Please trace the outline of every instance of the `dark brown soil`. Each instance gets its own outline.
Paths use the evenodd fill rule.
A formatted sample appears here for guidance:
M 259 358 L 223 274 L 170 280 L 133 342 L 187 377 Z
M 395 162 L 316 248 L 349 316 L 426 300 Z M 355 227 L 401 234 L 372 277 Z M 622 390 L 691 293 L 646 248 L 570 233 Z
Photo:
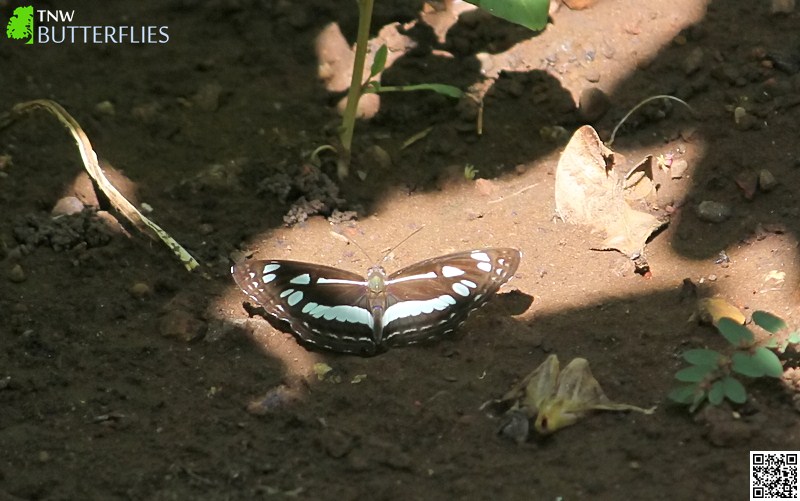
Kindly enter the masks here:
M 122 190 L 201 261 L 203 273 L 188 273 L 164 246 L 128 226 L 121 232 L 105 200 L 97 201 L 70 136 L 54 118 L 34 112 L 0 132 L 0 499 L 251 499 L 276 495 L 306 499 L 741 499 L 747 495 L 749 450 L 800 449 L 800 426 L 790 379 L 797 360 L 788 356 L 785 380 L 747 381 L 748 403 L 702 410 L 694 416 L 666 399 L 686 348 L 725 344 L 713 328 L 688 321 L 696 303 L 681 292 L 685 278 L 698 285 L 700 297 L 719 296 L 745 311 L 768 310 L 798 326 L 800 148 L 800 11 L 772 15 L 769 2 L 601 0 L 587 11 L 556 11 L 551 25 L 538 36 L 498 20 L 466 13 L 442 42 L 418 17 L 421 2 L 377 2 L 374 31 L 396 21 L 414 43 L 384 74 L 384 84 L 442 82 L 485 92 L 482 135 L 476 134 L 474 104 L 425 93 L 384 94 L 376 117 L 357 126 L 352 175 L 339 182 L 329 157 L 319 169 L 308 161 L 312 150 L 335 139 L 339 93 L 329 92 L 320 81 L 314 39 L 330 23 L 337 23 L 351 44 L 357 22 L 355 2 L 175 1 L 165 2 L 73 2 L 80 24 L 168 24 L 171 41 L 162 45 L 0 45 L 0 111 L 34 98 L 58 101 L 81 123 Z M 516 278 L 453 337 L 368 358 L 313 352 L 243 308 L 246 298 L 229 277 L 230 263 L 244 256 L 309 261 L 363 273 L 372 263 L 335 232 L 357 241 L 375 259 L 423 224 L 426 228 L 391 254 L 390 271 L 432 256 L 484 246 L 513 246 L 525 253 Z M 566 138 L 540 132 L 560 125 L 570 133 L 587 118 L 576 106 L 583 90 L 595 87 L 607 94 L 611 108 L 593 123 L 604 139 L 632 105 L 653 94 L 671 94 L 686 100 L 696 113 L 659 101 L 630 117 L 612 147 L 631 161 L 658 154 L 689 162 L 685 176 L 663 181 L 658 198 L 671 223 L 646 246 L 650 272 L 641 276 L 620 253 L 591 251 L 601 237 L 554 219 L 554 171 Z M 656 414 L 598 413 L 547 438 L 533 437 L 519 445 L 497 433 L 501 422 L 478 410 L 540 364 L 549 353 L 587 359 L 609 398 L 656 409 Z M 705 200 L 726 203 L 733 215 L 720 224 L 700 221 L 695 208 Z M 75 196 L 91 207 L 79 215 L 52 217 L 50 210 L 64 196 Z M 313 371 L 315 362 L 327 362 L 339 377 L 320 381 Z M 763 168 L 774 176 L 777 186 L 755 187 Z M 0 20 L 7 21 L 15 4 L 0 1 Z M 430 127 L 430 133 L 404 149 L 403 142 Z M 480 181 L 465 180 L 466 165 L 476 167 Z M 748 113 L 734 121 L 736 106 Z

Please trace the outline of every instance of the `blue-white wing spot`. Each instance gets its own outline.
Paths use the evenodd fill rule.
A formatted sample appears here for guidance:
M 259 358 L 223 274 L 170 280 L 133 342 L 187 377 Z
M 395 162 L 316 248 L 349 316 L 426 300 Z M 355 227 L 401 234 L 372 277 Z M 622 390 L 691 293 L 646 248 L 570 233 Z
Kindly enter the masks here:
M 462 275 L 466 272 L 458 268 L 451 266 L 443 266 L 442 271 L 443 277 L 450 278 Z
M 412 316 L 417 316 L 423 314 L 429 314 L 435 310 L 440 311 L 444 310 L 450 306 L 456 304 L 456 300 L 452 296 L 446 295 L 441 295 L 439 297 L 427 300 L 417 300 L 398 302 L 387 308 L 383 316 L 383 322 L 384 326 L 389 325 L 392 321 Z
M 490 262 L 491 260 L 489 256 L 484 252 L 474 252 L 470 254 L 472 258 L 478 261 L 486 262 Z
M 453 283 L 452 286 L 453 291 L 460 295 L 465 297 L 469 295 L 470 291 L 469 290 L 466 286 L 461 283 Z
M 290 306 L 294 306 L 301 301 L 303 297 L 303 293 L 300 291 L 295 291 L 288 297 L 287 301 Z
M 272 263 L 264 266 L 262 273 L 264 274 L 268 274 L 280 268 L 279 264 Z
M 285 297 L 291 294 L 296 291 L 293 289 L 287 289 L 283 291 L 278 295 L 282 298 L 286 298 Z
M 459 282 L 462 284 L 470 288 L 477 288 L 477 284 L 467 279 L 463 279 Z
M 481 261 L 477 263 L 477 268 L 483 271 L 488 273 L 492 271 L 492 266 L 490 262 Z
M 307 273 L 296 276 L 291 281 L 290 279 L 290 283 L 295 284 L 302 285 L 306 285 L 310 284 L 311 280 L 310 274 Z
M 265 283 L 269 283 L 276 278 L 276 274 L 270 273 L 266 274 L 265 273 L 262 277 L 262 282 Z
M 373 327 L 373 321 L 372 316 L 368 310 L 359 307 L 348 305 L 341 305 L 331 306 L 319 305 L 314 303 L 310 303 L 303 308 L 303 312 L 315 318 L 323 318 L 326 320 L 336 320 L 342 322 L 358 323 Z M 313 304 L 314 308 L 307 308 Z

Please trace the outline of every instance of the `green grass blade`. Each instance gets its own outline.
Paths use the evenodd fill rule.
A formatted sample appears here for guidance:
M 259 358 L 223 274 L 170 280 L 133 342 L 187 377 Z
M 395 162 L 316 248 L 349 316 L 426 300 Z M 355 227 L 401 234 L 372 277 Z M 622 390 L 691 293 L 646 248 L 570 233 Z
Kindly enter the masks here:
M 373 86 L 374 92 L 378 93 L 395 92 L 405 92 L 423 90 L 430 90 L 449 97 L 456 98 L 461 98 L 465 93 L 457 87 L 445 84 L 428 83 L 399 86 L 389 86 L 378 84 L 376 81 Z

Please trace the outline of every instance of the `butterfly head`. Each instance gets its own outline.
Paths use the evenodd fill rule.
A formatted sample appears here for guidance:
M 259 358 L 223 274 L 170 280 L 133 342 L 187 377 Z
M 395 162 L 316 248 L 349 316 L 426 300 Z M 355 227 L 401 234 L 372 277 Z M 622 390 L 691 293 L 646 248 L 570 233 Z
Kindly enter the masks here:
M 385 269 L 379 265 L 375 265 L 369 268 L 367 276 L 367 286 L 370 292 L 374 294 L 379 294 L 385 291 L 387 276 Z

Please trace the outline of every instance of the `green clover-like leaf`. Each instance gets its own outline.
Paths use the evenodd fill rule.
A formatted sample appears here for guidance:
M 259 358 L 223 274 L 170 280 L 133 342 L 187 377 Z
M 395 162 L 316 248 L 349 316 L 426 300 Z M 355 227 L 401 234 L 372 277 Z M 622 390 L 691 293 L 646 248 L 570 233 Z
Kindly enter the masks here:
M 693 365 L 680 370 L 675 374 L 675 378 L 680 381 L 685 382 L 697 383 L 705 379 L 707 375 L 714 371 L 717 367 L 700 365 Z
M 694 365 L 703 366 L 718 366 L 723 356 L 723 355 L 716 351 L 708 349 L 691 349 L 693 350 L 688 350 L 683 353 L 683 358 L 688 362 Z
M 708 394 L 708 398 L 709 402 L 713 405 L 719 405 L 723 401 L 725 394 L 725 387 L 722 379 L 714 382 L 710 389 Z
M 686 385 L 682 385 L 672 390 L 668 393 L 668 398 L 673 401 L 682 404 L 689 404 L 693 402 L 695 395 L 699 390 L 699 386 L 696 384 L 688 384 Z
M 783 329 L 787 328 L 787 324 L 780 318 L 770 313 L 763 311 L 755 311 L 752 316 L 752 319 L 755 324 L 773 334 L 778 332 Z
M 753 359 L 753 357 L 750 353 L 744 352 L 736 352 L 731 356 L 732 366 L 732 370 L 740 374 L 750 377 L 760 377 L 764 375 L 763 367 Z
M 781 377 L 783 374 L 783 366 L 780 360 L 775 353 L 768 349 L 763 347 L 759 347 L 754 352 L 753 357 L 762 368 L 765 375 L 772 377 Z
M 729 376 L 720 381 L 724 388 L 725 396 L 734 403 L 744 403 L 747 398 L 746 391 L 742 383 L 733 377 Z
M 732 319 L 723 316 L 717 323 L 717 327 L 720 332 L 726 339 L 731 344 L 738 347 L 752 344 L 755 338 L 749 329 Z
M 737 352 L 732 355 L 732 369 L 736 372 L 743 375 L 751 377 L 760 377 L 764 376 L 781 377 L 783 373 L 783 367 L 778 357 L 770 350 L 764 347 L 759 347 L 753 353 L 743 352 Z

